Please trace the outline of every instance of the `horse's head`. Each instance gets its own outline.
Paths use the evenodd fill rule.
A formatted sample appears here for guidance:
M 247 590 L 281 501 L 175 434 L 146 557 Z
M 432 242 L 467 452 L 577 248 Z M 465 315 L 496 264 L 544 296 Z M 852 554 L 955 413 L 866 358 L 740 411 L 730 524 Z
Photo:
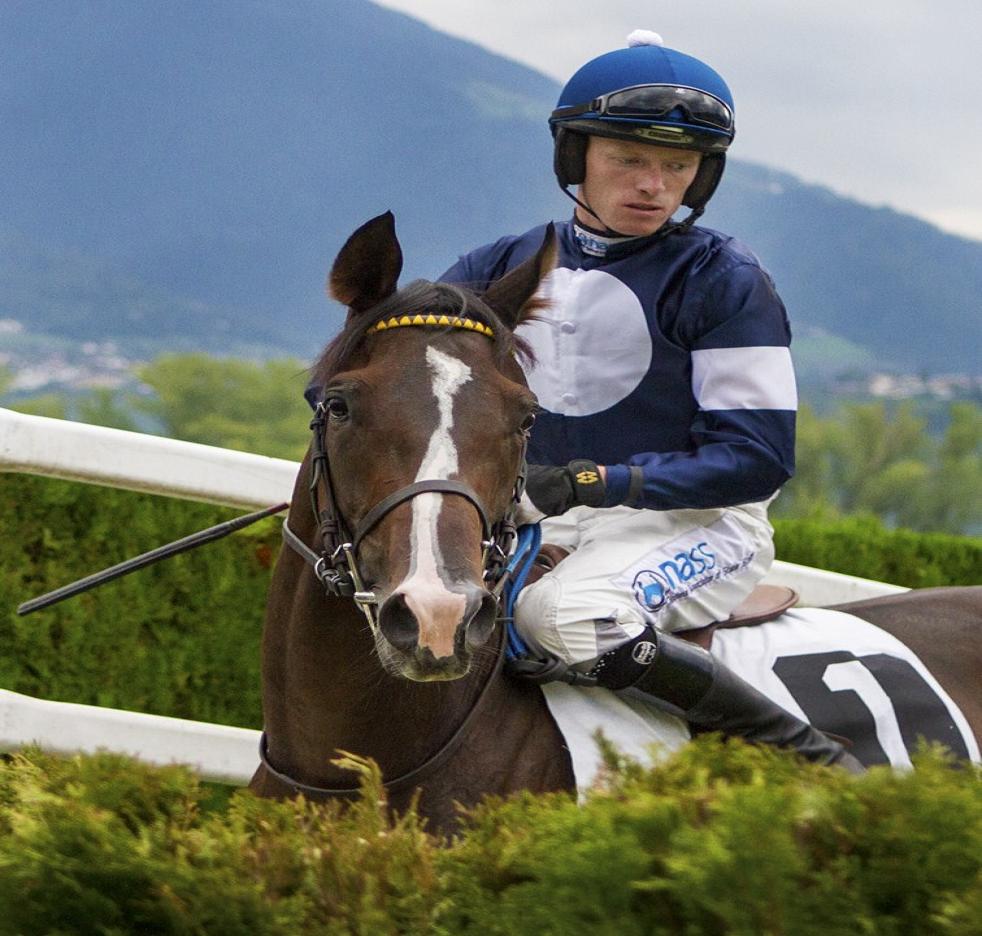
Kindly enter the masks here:
M 553 264 L 555 250 L 551 230 L 537 255 L 495 283 L 480 297 L 456 286 L 419 281 L 396 291 L 403 260 L 390 212 L 367 223 L 351 236 L 335 260 L 328 291 L 350 309 L 344 331 L 328 346 L 315 369 L 315 381 L 323 387 L 320 425 L 315 428 L 326 456 L 327 472 L 320 482 L 348 530 L 355 531 L 357 575 L 377 600 L 377 625 L 372 628 L 379 657 L 389 672 L 416 680 L 453 679 L 467 674 L 473 652 L 486 643 L 493 629 L 497 604 L 484 579 L 487 526 L 499 522 L 512 507 L 528 432 L 537 406 L 516 358 L 523 350 L 512 332 L 536 307 L 534 296 L 541 278 Z M 451 481 L 443 490 L 419 490 L 418 482 Z

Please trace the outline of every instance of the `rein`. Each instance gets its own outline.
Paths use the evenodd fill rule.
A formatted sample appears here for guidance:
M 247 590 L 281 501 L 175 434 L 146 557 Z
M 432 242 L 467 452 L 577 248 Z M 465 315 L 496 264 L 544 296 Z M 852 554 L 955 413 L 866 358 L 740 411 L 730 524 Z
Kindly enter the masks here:
M 452 494 L 467 499 L 478 512 L 482 527 L 483 577 L 491 593 L 499 600 L 512 568 L 508 558 L 516 538 L 515 517 L 525 484 L 527 432 L 524 439 L 519 468 L 509 509 L 501 520 L 492 525 L 478 495 L 468 484 L 448 479 L 430 479 L 413 482 L 378 501 L 360 520 L 352 533 L 337 507 L 334 484 L 323 437 L 328 417 L 324 401 L 318 403 L 310 427 L 312 431 L 312 472 L 309 488 L 312 508 L 322 542 L 319 553 L 302 541 L 284 519 L 282 530 L 283 541 L 311 567 L 328 595 L 352 599 L 366 616 L 373 634 L 378 634 L 378 597 L 365 587 L 357 565 L 357 550 L 364 537 L 396 507 L 424 493 Z M 504 666 L 509 629 L 505 620 L 501 620 L 495 664 L 472 706 L 450 738 L 421 765 L 400 776 L 382 784 L 389 793 L 398 792 L 422 781 L 446 761 L 471 726 Z M 260 736 L 259 753 L 261 764 L 272 778 L 296 792 L 309 797 L 355 797 L 361 788 L 323 788 L 302 783 L 273 767 L 269 760 L 269 743 L 265 730 Z M 494 338 L 490 328 L 472 320 L 445 316 L 406 316 L 377 323 L 365 333 L 370 334 L 391 328 L 414 326 L 435 326 L 463 328 Z
M 506 628 L 501 626 L 495 663 L 477 698 L 464 719 L 449 739 L 436 752 L 417 767 L 398 777 L 383 782 L 384 789 L 390 794 L 396 794 L 421 782 L 430 774 L 441 767 L 453 752 L 475 720 L 496 679 L 502 671 L 505 659 L 505 642 Z M 263 730 L 259 743 L 259 759 L 269 775 L 292 790 L 307 797 L 334 797 L 353 798 L 360 794 L 360 787 L 334 788 L 318 787 L 302 783 L 279 771 L 270 764 L 267 735 Z

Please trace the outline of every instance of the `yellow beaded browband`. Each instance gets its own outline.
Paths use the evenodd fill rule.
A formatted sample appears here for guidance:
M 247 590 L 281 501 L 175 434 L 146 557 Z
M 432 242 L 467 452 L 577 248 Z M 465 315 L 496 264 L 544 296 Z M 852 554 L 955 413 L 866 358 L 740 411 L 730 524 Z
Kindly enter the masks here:
M 477 332 L 491 338 L 495 337 L 493 331 L 489 326 L 471 319 L 456 316 L 425 314 L 417 314 L 392 317 L 387 320 L 380 320 L 366 330 L 365 334 L 369 335 L 389 329 L 410 326 L 440 326 L 458 328 Z

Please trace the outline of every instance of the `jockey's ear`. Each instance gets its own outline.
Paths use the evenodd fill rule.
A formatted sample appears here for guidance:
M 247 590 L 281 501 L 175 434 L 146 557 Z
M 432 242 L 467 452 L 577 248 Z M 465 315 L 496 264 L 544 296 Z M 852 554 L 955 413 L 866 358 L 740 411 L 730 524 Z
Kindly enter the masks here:
M 482 298 L 499 316 L 511 330 L 532 316 L 535 311 L 544 307 L 549 303 L 545 298 L 535 296 L 540 284 L 555 266 L 557 253 L 554 224 L 548 223 L 542 244 L 536 254 L 491 284 Z
M 328 280 L 328 292 L 331 297 L 349 307 L 349 317 L 372 308 L 395 292 L 403 263 L 402 251 L 395 233 L 394 215 L 388 211 L 362 225 L 349 237 L 336 258 Z

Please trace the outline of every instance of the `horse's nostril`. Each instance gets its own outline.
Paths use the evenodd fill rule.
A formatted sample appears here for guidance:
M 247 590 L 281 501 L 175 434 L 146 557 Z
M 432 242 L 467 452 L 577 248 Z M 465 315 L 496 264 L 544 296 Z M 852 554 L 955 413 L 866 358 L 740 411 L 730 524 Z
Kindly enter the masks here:
M 497 613 L 497 602 L 491 594 L 483 589 L 479 589 L 469 596 L 467 614 L 465 618 L 465 646 L 472 651 L 485 644 L 491 636 Z
M 403 594 L 397 593 L 385 600 L 379 610 L 379 627 L 388 642 L 395 648 L 404 652 L 410 652 L 416 648 L 419 636 L 419 626 L 416 616 L 407 605 Z

